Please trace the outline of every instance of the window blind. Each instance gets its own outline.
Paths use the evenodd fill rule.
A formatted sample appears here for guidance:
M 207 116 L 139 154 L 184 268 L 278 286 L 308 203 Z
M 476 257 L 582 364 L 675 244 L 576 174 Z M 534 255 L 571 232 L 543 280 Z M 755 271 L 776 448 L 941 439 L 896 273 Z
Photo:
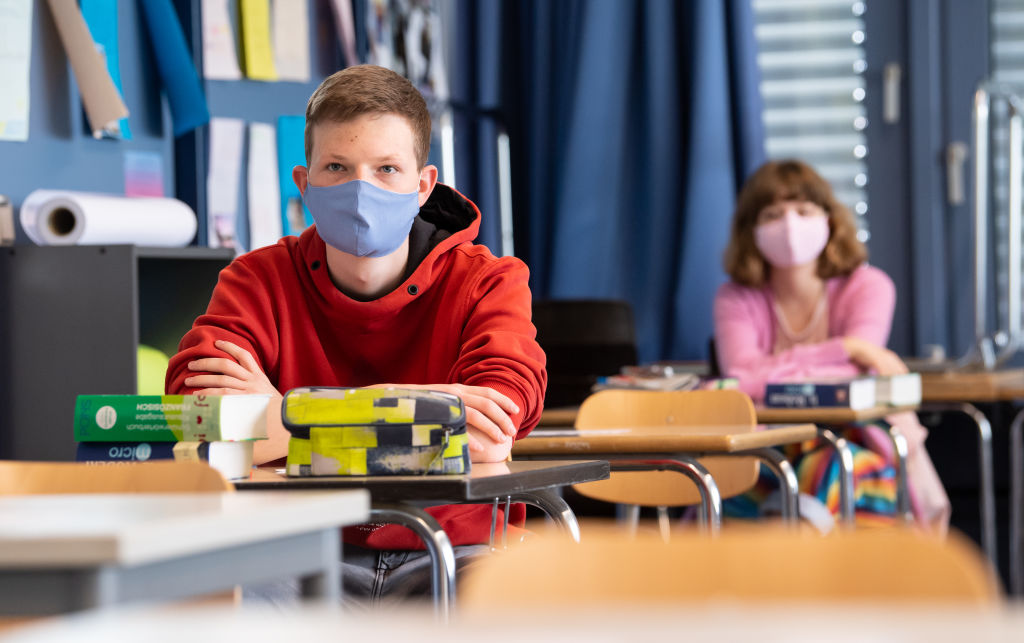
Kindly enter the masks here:
M 866 64 L 863 44 L 865 39 L 864 22 L 865 2 L 849 0 L 752 0 L 764 112 L 766 151 L 769 158 L 798 158 L 812 165 L 834 188 L 837 198 L 857 215 L 861 229 L 861 238 L 867 240 L 868 233 L 864 216 L 868 210 L 866 188 L 868 181 L 866 159 L 868 152 L 864 131 L 867 126 L 864 74 Z
M 1008 213 L 1008 141 L 1009 135 L 1008 122 L 1009 113 L 1005 103 L 994 101 L 990 111 L 990 134 L 989 138 L 990 162 L 989 182 L 990 188 L 989 202 L 992 240 L 990 247 L 994 254 L 997 319 L 1005 319 L 1007 303 L 1002 293 L 1006 292 L 1008 247 L 1006 243 L 1009 222 Z M 992 0 L 990 6 L 990 77 L 993 82 L 1003 84 L 1020 97 L 1024 97 L 1024 0 Z

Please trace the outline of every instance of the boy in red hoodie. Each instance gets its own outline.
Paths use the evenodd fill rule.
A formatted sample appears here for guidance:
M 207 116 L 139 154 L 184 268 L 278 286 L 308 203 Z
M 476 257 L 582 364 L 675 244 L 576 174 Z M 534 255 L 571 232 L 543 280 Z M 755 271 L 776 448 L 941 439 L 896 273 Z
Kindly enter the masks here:
M 315 222 L 307 231 L 240 256 L 222 271 L 207 311 L 184 337 L 167 370 L 166 389 L 169 393 L 270 393 L 277 398 L 291 388 L 311 385 L 352 387 L 390 385 L 446 391 L 460 396 L 465 403 L 471 455 L 475 462 L 504 461 L 515 438 L 524 436 L 538 422 L 546 383 L 545 356 L 535 340 L 527 266 L 513 257 L 496 258 L 486 247 L 471 243 L 479 231 L 480 214 L 475 205 L 451 188 L 437 183 L 437 167 L 427 164 L 431 123 L 424 99 L 406 79 L 384 68 L 365 65 L 347 68 L 328 77 L 311 96 L 306 109 L 305 149 L 308 167 L 295 166 L 292 175 Z M 373 595 L 417 593 L 429 589 L 426 562 L 420 541 L 410 530 L 394 525 L 366 525 L 345 531 L 346 591 Z M 447 505 L 427 509 L 443 526 L 461 559 L 489 540 L 491 505 Z M 257 464 L 286 456 L 288 435 L 282 426 L 271 423 L 270 439 L 257 444 Z M 363 587 L 351 562 L 366 569 Z M 414 579 L 394 568 L 418 569 Z M 509 518 L 522 524 L 522 506 Z

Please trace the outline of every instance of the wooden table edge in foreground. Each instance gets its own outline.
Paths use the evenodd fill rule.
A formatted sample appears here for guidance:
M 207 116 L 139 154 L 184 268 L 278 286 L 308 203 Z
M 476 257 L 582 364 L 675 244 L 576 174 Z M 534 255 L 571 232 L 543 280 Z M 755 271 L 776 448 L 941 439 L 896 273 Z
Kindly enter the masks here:
M 365 520 L 369 512 L 369 494 L 358 489 L 341 492 L 309 492 L 284 498 L 284 494 L 188 493 L 50 494 L 0 497 L 0 513 L 6 520 L 0 530 L 0 591 L 0 615 L 41 615 L 92 608 L 104 608 L 127 601 L 176 599 L 220 591 L 236 585 L 269 580 L 282 576 L 299 576 L 303 596 L 332 602 L 340 593 L 338 528 Z

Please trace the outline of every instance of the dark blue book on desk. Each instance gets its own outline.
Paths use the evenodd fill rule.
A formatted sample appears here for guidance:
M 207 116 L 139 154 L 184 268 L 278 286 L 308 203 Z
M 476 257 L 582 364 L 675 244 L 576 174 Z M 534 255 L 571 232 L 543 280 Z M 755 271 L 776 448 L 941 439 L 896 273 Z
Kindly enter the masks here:
M 83 462 L 140 462 L 152 460 L 161 460 L 174 459 L 174 450 L 175 442 L 82 442 L 78 444 L 76 455 L 76 461 Z
M 856 410 L 875 407 L 876 403 L 876 384 L 872 377 L 847 379 L 823 380 L 808 382 L 792 382 L 770 383 L 766 385 L 765 398 L 765 406 L 787 408 L 840 407 Z

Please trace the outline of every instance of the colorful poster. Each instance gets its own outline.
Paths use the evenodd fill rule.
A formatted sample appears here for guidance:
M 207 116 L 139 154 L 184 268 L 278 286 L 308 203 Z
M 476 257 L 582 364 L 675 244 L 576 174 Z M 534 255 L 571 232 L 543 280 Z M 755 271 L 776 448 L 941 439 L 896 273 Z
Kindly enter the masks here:
M 125 151 L 124 160 L 125 195 L 135 197 L 161 197 L 165 196 L 164 189 L 163 162 L 160 154 L 156 152 L 144 151 Z
M 124 94 L 120 74 L 118 34 L 118 15 L 117 0 L 80 0 L 80 8 L 96 47 L 106 64 L 107 70 L 113 83 L 123 100 Z M 118 130 L 104 133 L 107 137 L 128 140 L 132 138 L 128 117 L 120 120 Z
M 0 85 L 3 89 L 0 93 L 0 140 L 17 141 L 27 141 L 29 132 L 31 36 L 33 0 L 0 0 Z
M 236 80 L 241 78 L 232 24 L 227 0 L 202 0 L 203 74 L 206 79 L 221 80 Z
M 270 37 L 270 10 L 268 0 L 240 0 L 239 8 L 246 76 L 251 79 L 271 81 L 279 79 L 276 71 Z
M 309 82 L 311 77 L 310 64 L 310 48 L 308 10 L 307 0 L 274 0 L 272 7 L 273 11 L 272 28 L 274 60 L 279 79 L 288 81 Z
M 84 18 L 75 0 L 49 0 L 49 5 L 62 43 L 72 68 L 85 109 L 90 128 L 95 138 L 101 138 L 105 136 L 120 137 L 120 121 L 128 116 L 128 111 L 100 53 L 97 49 Z
M 273 125 L 262 123 L 250 123 L 249 128 L 248 182 L 249 248 L 254 249 L 276 243 L 282 237 L 282 221 L 279 209 L 280 199 L 275 129 Z
M 230 118 L 211 118 L 209 126 L 209 165 L 207 181 L 207 238 L 209 247 L 221 247 L 240 248 L 236 231 L 245 125 L 243 120 Z
M 282 227 L 284 235 L 298 235 L 313 223 L 311 215 L 304 206 L 301 194 L 292 177 L 292 169 L 296 166 L 306 166 L 304 142 L 305 118 L 301 116 L 282 116 L 278 118 L 277 138 Z

